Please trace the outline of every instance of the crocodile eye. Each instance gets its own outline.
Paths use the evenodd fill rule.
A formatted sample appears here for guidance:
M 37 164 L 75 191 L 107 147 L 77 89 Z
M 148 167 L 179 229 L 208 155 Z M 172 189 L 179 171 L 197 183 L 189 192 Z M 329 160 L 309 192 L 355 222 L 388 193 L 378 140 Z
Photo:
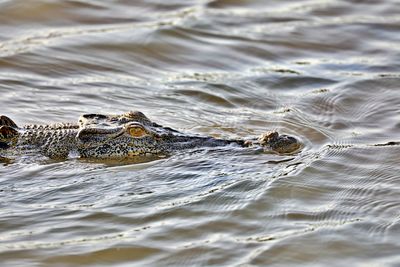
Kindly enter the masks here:
M 133 126 L 129 128 L 128 131 L 131 136 L 136 138 L 140 138 L 146 135 L 147 135 L 147 134 L 146 130 L 142 127 L 138 126 Z

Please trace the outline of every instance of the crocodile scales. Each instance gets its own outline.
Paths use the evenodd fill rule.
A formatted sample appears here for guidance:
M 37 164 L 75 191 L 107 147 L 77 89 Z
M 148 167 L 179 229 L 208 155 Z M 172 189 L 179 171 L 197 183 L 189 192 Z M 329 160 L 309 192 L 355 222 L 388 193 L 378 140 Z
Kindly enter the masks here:
M 77 123 L 63 123 L 48 125 L 27 125 L 20 128 L 8 116 L 0 116 L 0 150 L 11 150 L 20 151 L 36 149 L 42 154 L 50 158 L 59 159 L 67 158 L 70 153 L 75 152 L 82 158 L 118 158 L 147 155 L 168 155 L 181 150 L 202 147 L 211 147 L 224 146 L 232 144 L 243 147 L 261 147 L 265 150 L 286 154 L 297 151 L 301 146 L 296 138 L 285 135 L 280 135 L 275 131 L 268 132 L 253 140 L 233 140 L 185 134 L 168 127 L 164 127 L 150 120 L 141 111 L 131 111 L 120 115 L 87 114 L 81 115 Z

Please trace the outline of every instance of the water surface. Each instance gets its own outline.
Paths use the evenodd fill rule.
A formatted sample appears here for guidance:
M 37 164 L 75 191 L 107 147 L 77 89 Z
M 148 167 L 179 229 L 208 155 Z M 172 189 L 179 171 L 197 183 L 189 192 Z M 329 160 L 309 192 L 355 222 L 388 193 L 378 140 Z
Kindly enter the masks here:
M 55 161 L 27 156 L 0 167 L 0 260 L 3 266 L 400 266 L 400 146 L 387 142 L 398 142 L 400 125 L 400 6 L 396 0 L 346 1 L 312 0 L 305 1 L 229 0 L 54 1 L 0 0 L 0 113 L 10 116 L 19 124 L 76 121 L 81 113 L 119 113 L 139 109 L 154 121 L 188 133 L 230 138 L 255 137 L 270 129 L 299 137 L 305 145 L 299 154 L 284 156 L 221 148 L 182 152 L 174 156 L 153 161 L 123 162 L 94 162 L 74 158 L 64 161 Z

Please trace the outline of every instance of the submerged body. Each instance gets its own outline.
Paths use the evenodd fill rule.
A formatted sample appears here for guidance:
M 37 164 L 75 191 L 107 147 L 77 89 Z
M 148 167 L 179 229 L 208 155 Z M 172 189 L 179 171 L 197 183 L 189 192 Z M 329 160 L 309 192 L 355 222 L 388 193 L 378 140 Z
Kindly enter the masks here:
M 70 153 L 76 153 L 83 158 L 117 158 L 147 155 L 168 155 L 181 150 L 200 147 L 214 147 L 232 144 L 244 147 L 259 146 L 265 149 L 279 153 L 291 153 L 299 149 L 300 145 L 295 138 L 284 135 L 280 135 L 276 132 L 268 132 L 255 140 L 231 140 L 185 134 L 168 127 L 164 127 L 151 121 L 142 113 L 138 111 L 133 111 L 120 115 L 87 114 L 80 116 L 78 123 L 72 123 L 48 125 L 29 125 L 19 128 L 12 120 L 5 116 L 0 116 L 0 149 L 15 150 L 26 150 L 36 149 L 49 158 L 67 158 Z

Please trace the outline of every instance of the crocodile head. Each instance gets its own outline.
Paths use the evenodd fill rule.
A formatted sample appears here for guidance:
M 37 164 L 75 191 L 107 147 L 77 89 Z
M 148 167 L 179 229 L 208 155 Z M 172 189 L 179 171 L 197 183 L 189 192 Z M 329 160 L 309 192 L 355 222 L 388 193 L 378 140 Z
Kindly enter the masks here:
M 166 150 L 163 146 L 162 140 L 174 131 L 168 128 L 165 128 L 151 121 L 142 113 L 138 111 L 132 111 L 121 115 L 84 114 L 79 119 L 79 130 L 77 136 L 77 146 L 80 156 L 86 158 L 112 158 L 127 157 L 150 154 L 163 154 Z
M 247 146 L 245 142 L 241 140 L 227 140 L 196 136 L 184 134 L 170 128 L 159 125 L 151 121 L 142 113 L 138 111 L 133 111 L 120 115 L 85 114 L 79 118 L 79 129 L 76 137 L 77 149 L 81 157 L 86 158 L 116 158 L 129 157 L 143 155 L 165 155 L 172 151 L 188 148 L 192 148 L 206 146 L 219 146 L 234 143 L 244 146 Z M 257 143 L 267 149 L 280 153 L 290 153 L 296 150 L 300 147 L 299 143 L 295 138 L 284 135 L 280 135 L 276 132 L 269 132 L 261 136 Z

